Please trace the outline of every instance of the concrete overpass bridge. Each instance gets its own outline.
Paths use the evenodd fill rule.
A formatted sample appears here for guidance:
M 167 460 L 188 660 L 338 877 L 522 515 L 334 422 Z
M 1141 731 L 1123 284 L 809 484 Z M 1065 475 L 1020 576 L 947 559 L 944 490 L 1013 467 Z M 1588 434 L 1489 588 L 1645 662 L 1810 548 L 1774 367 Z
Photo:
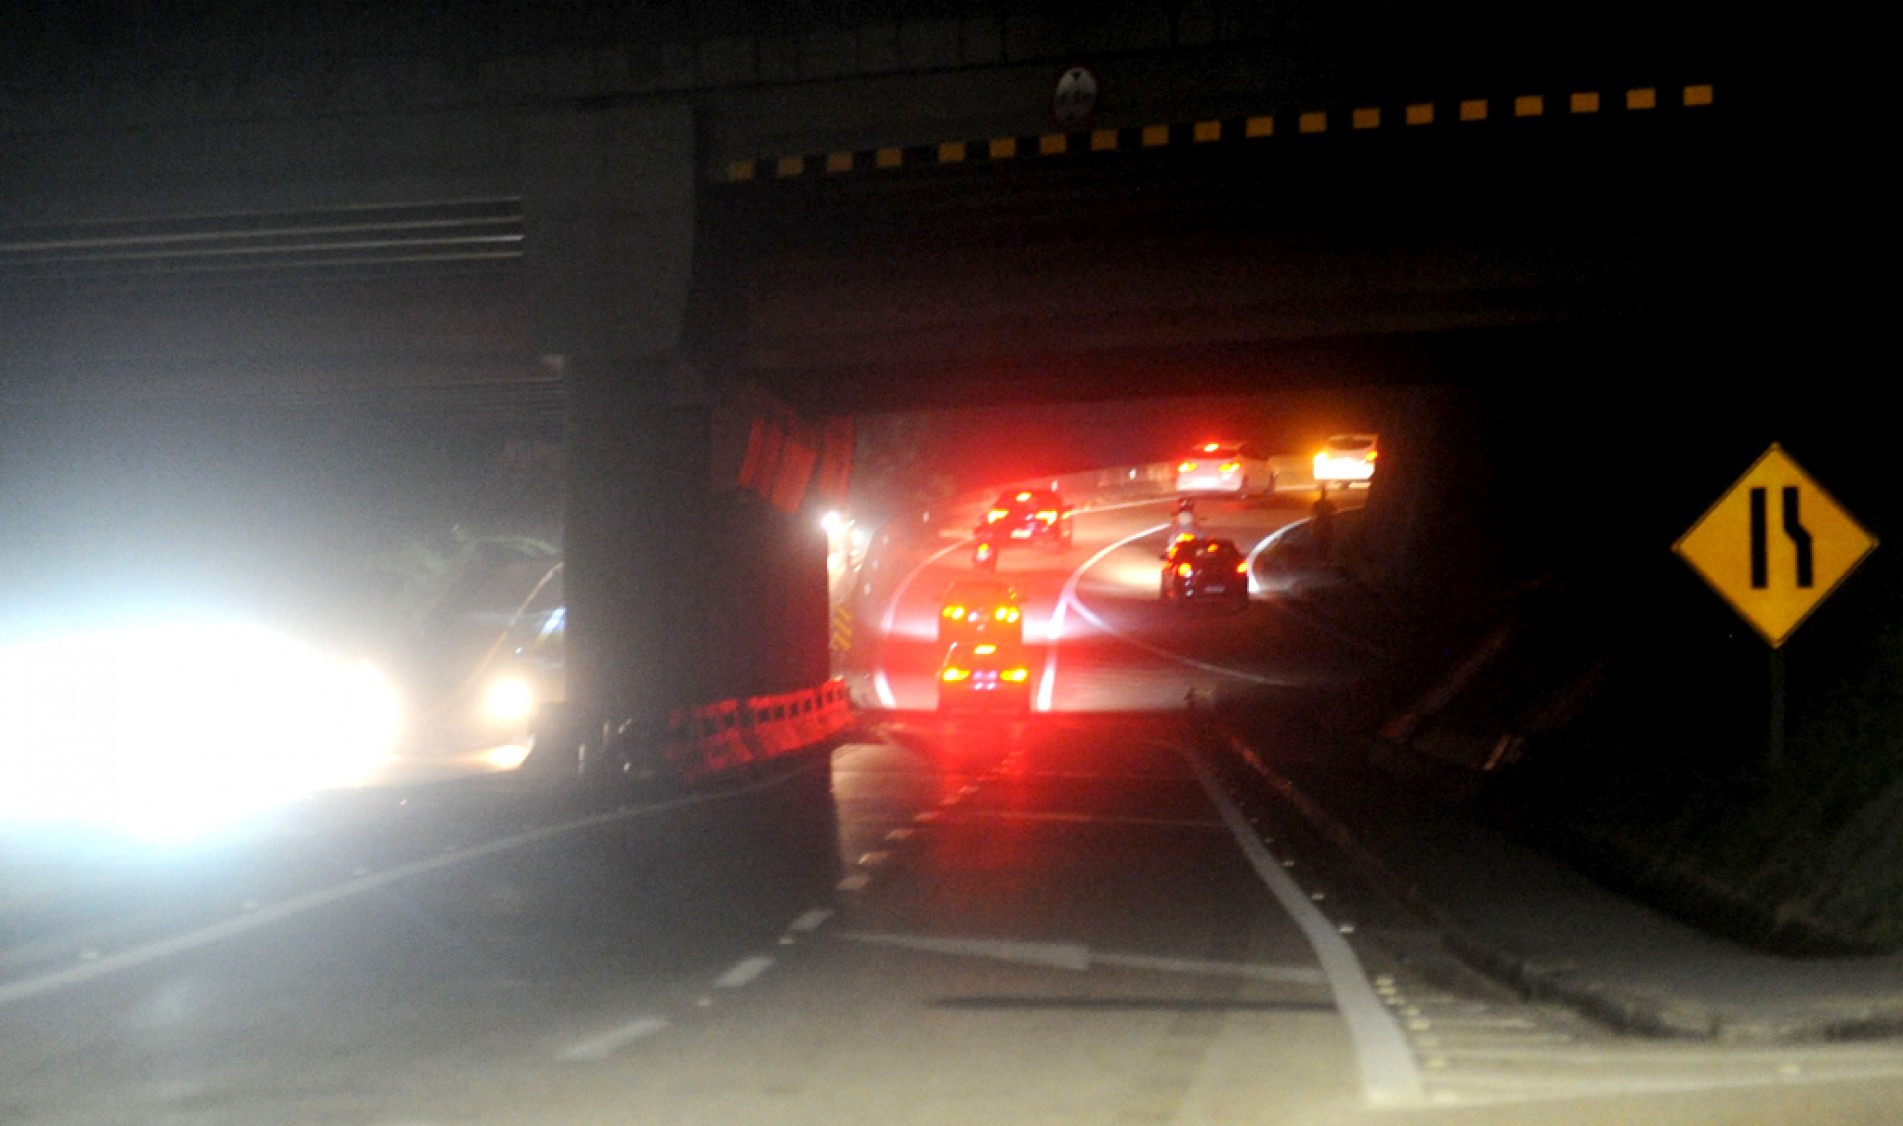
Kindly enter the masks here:
M 1401 476 L 1381 501 L 1396 512 L 1463 504 L 1473 436 L 1507 417 L 1540 432 L 1564 483 L 1589 450 L 1627 447 L 1650 429 L 1688 427 L 1717 373 L 1765 347 L 1766 288 L 1790 259 L 1776 229 L 1741 241 L 1739 216 L 1761 213 L 1776 187 L 1757 173 L 1766 136 L 1787 137 L 1793 119 L 1743 48 L 1699 11 L 1603 11 L 1589 27 L 1477 7 L 1454 13 L 1371 12 L 1346 20 L 1323 4 L 1178 3 L 1084 13 L 1052 5 L 1023 16 L 929 4 L 854 14 L 640 8 L 564 24 L 519 16 L 483 31 L 438 8 L 396 6 L 389 21 L 250 27 L 198 39 L 149 19 L 137 67 L 125 39 L 79 82 L 55 74 L 66 40 L 47 22 L 0 109 L 0 387 L 15 404 L 82 397 L 294 401 L 389 395 L 561 418 L 569 444 L 567 539 L 574 688 L 593 715 L 651 717 L 678 703 L 811 684 L 827 673 L 823 545 L 805 508 L 841 478 L 853 411 L 956 405 L 1006 395 L 1032 401 L 1395 384 L 1423 389 L 1391 441 L 1398 463 L 1446 469 Z M 1395 559 L 1436 558 L 1436 520 L 1391 520 Z M 1714 476 L 1669 485 L 1652 518 L 1671 520 Z M 1755 453 L 1752 426 L 1703 448 Z M 682 541 L 730 545 L 683 563 Z M 1608 403 L 1643 390 L 1642 420 Z

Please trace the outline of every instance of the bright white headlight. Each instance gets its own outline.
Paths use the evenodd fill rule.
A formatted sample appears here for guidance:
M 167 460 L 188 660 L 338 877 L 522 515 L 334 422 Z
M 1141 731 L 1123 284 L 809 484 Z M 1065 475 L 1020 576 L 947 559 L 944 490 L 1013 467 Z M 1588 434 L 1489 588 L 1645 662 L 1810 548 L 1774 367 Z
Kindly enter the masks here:
M 484 716 L 493 720 L 513 722 L 528 719 L 535 713 L 537 701 L 535 691 L 528 681 L 518 676 L 506 675 L 493 680 L 485 691 L 482 704 Z
M 154 837 L 190 836 L 321 788 L 360 784 L 394 740 L 398 722 L 396 698 L 386 680 L 367 664 L 336 659 L 264 630 L 241 625 L 190 622 L 155 624 L 35 640 L 0 649 L 0 817 L 104 826 Z

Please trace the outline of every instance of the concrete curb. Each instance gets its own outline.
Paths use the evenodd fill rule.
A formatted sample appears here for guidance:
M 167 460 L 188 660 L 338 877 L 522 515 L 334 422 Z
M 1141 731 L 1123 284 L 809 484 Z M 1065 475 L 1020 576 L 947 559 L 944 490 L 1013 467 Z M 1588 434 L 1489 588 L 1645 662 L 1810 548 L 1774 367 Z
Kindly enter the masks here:
M 1887 1037 L 1903 1034 L 1903 979 L 1889 989 L 1832 988 L 1810 1001 L 1779 1001 L 1751 1007 L 1698 995 L 1692 987 L 1675 994 L 1611 979 L 1605 970 L 1560 957 L 1545 957 L 1512 948 L 1447 912 L 1423 887 L 1368 844 L 1361 834 L 1272 765 L 1242 737 L 1213 716 L 1211 722 L 1231 752 L 1302 816 L 1312 830 L 1341 850 L 1372 884 L 1436 926 L 1447 949 L 1466 964 L 1531 999 L 1560 1003 L 1617 1030 L 1646 1036 L 1740 1043 L 1789 1044 Z M 1900 977 L 1895 963 L 1863 962 L 1860 977 L 1874 983 Z M 1769 956 L 1745 955 L 1760 974 L 1773 971 L 1780 961 Z

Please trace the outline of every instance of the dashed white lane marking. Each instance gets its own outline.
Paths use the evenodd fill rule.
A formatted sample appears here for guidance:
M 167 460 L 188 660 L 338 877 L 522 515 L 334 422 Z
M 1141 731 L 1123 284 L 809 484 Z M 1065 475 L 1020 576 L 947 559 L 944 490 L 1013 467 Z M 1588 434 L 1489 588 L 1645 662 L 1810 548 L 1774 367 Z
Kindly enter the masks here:
M 758 955 L 742 959 L 714 980 L 713 984 L 715 988 L 729 989 L 740 988 L 752 982 L 774 964 L 774 959 L 768 956 Z
M 576 1062 L 598 1061 L 607 1058 L 633 1042 L 660 1031 L 669 1025 L 665 1019 L 657 1017 L 643 1017 L 599 1035 L 573 1044 L 558 1054 L 559 1059 Z
M 836 885 L 837 890 L 847 892 L 856 892 L 864 889 L 870 883 L 870 876 L 864 873 L 856 873 L 842 878 Z
M 816 930 L 828 920 L 833 914 L 832 910 L 815 908 L 806 912 L 793 921 L 788 930 L 799 933 L 809 933 Z
M 696 794 L 634 809 L 622 809 L 532 830 L 431 857 L 255 909 L 198 930 L 109 954 L 103 954 L 62 970 L 0 984 L 0 1007 L 200 949 L 450 866 L 597 827 L 730 798 L 779 784 L 779 780 L 770 778 L 719 793 Z
M 1265 847 L 1247 821 L 1192 752 L 1180 750 L 1248 860 L 1314 950 L 1355 1049 L 1365 1098 L 1374 1107 L 1422 1106 L 1424 1090 L 1418 1064 L 1404 1034 L 1376 992 L 1347 941 L 1283 870 L 1283 865 Z

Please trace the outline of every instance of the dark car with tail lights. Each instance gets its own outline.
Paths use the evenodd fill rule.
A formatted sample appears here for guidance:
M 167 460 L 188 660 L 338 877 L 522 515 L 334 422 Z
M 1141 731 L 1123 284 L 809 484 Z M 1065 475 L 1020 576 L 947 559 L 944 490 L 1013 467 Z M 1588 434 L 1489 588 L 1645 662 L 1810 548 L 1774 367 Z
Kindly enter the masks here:
M 1165 603 L 1181 606 L 1212 603 L 1238 611 L 1246 609 L 1249 599 L 1248 559 L 1232 541 L 1226 538 L 1185 535 L 1175 540 L 1163 554 L 1160 596 Z
M 1072 508 L 1054 488 L 1020 488 L 1003 492 L 985 514 L 973 534 L 982 540 L 988 538 L 999 544 L 1030 544 L 1045 545 L 1061 549 L 1070 547 L 1072 540 Z
M 936 637 L 940 643 L 983 640 L 1017 642 L 1022 640 L 1022 609 L 1018 592 L 1010 583 L 999 580 L 956 580 L 948 585 L 942 597 Z
M 1028 656 L 1023 646 L 1012 642 L 960 641 L 950 646 L 939 670 L 937 706 L 940 711 L 967 710 L 997 710 L 1018 713 L 1031 711 L 1031 679 Z

